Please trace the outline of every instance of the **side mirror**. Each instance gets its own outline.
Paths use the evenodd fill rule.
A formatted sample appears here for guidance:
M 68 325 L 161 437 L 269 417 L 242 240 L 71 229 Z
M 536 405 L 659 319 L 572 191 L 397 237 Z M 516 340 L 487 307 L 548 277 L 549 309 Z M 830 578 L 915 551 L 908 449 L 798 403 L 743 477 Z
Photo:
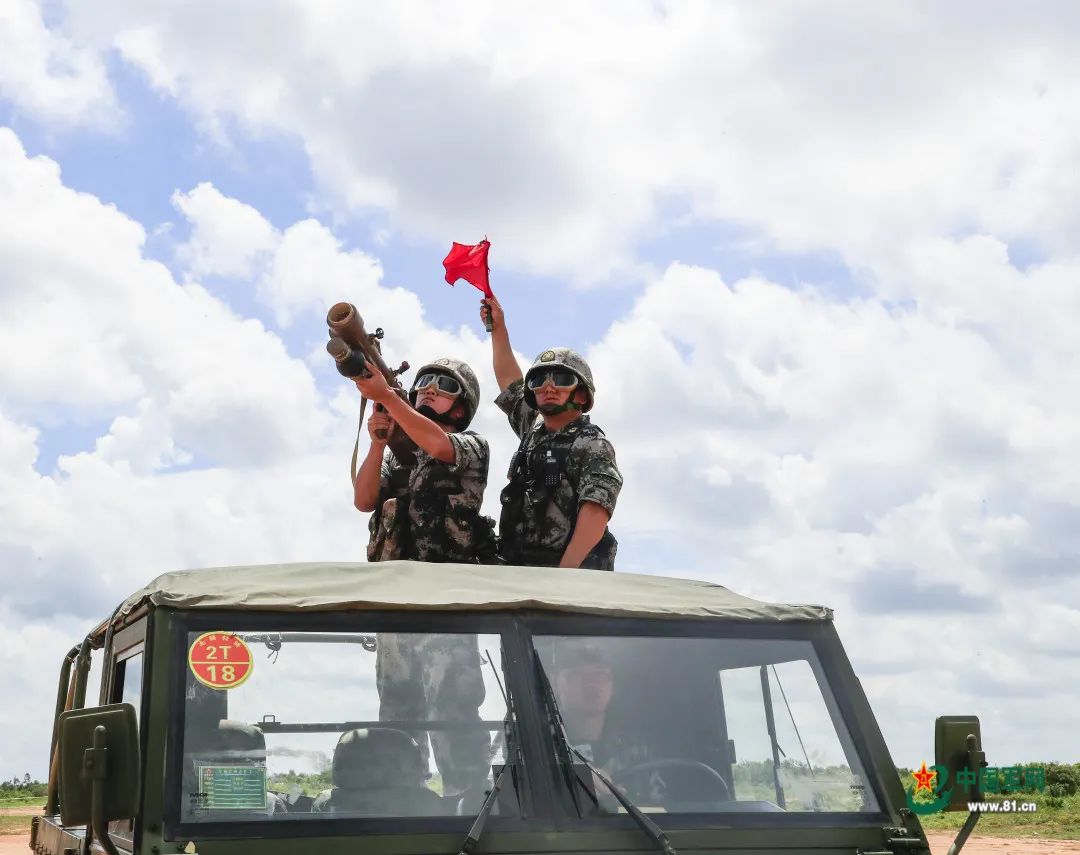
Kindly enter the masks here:
M 114 704 L 106 706 L 73 710 L 63 713 L 59 720 L 60 813 L 63 825 L 90 825 L 100 840 L 108 821 L 134 817 L 138 806 L 140 760 L 137 721 L 133 706 L 129 704 Z
M 985 766 L 985 755 L 981 747 L 981 735 L 979 718 L 975 716 L 940 716 L 935 721 L 935 765 L 948 771 L 948 782 L 938 785 L 941 790 L 951 790 L 952 795 L 944 811 L 968 811 L 968 802 L 980 799 L 978 777 L 981 767 Z

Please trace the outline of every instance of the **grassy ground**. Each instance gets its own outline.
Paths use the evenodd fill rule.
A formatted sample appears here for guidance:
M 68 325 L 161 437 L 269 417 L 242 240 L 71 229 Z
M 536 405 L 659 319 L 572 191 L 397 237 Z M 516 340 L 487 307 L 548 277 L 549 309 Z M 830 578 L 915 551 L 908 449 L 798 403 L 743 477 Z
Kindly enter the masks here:
M 0 835 L 29 834 L 32 816 L 30 815 L 6 815 L 0 812 Z
M 29 833 L 32 816 L 41 812 L 46 799 L 46 784 L 39 782 L 30 782 L 27 775 L 26 783 L 20 783 L 17 778 L 10 783 L 6 781 L 0 783 L 0 835 L 25 834 Z
M 983 814 L 975 828 L 973 835 L 1000 837 L 1035 837 L 1057 839 L 1080 840 L 1080 794 L 1064 798 L 1060 807 L 1056 806 L 1059 800 L 1050 800 L 1037 794 L 1015 796 L 1017 801 L 1033 801 L 1038 805 L 1036 813 Z M 967 816 L 967 812 L 951 812 L 919 817 L 925 830 L 959 830 Z
M 1044 786 L 1024 792 L 1015 792 L 1007 794 L 987 794 L 986 801 L 1034 802 L 1036 806 L 1036 812 L 983 813 L 972 834 L 983 837 L 1028 838 L 1080 840 L 1080 765 L 1048 763 L 1044 764 L 1015 764 L 1030 767 L 1042 766 L 1045 774 Z M 919 817 L 926 831 L 958 831 L 968 816 L 966 810 Z M 913 787 L 912 771 L 903 769 L 901 773 L 901 782 L 905 790 Z
M 1034 814 L 1000 815 L 987 815 L 981 818 L 973 834 L 978 836 L 1014 838 L 1035 837 L 1046 839 L 1080 840 L 1080 804 L 1073 806 L 1071 814 L 1061 809 L 1040 810 Z M 925 831 L 958 831 L 966 817 L 966 813 L 959 812 L 920 818 Z M 31 815 L 6 815 L 0 812 L 0 835 L 29 834 Z
M 32 796 L 24 796 L 0 798 L 0 835 L 23 834 L 29 834 L 32 816 L 41 813 L 45 800 L 45 795 L 36 795 Z
M 972 833 L 976 836 L 1012 838 L 1030 838 L 1080 840 L 1080 793 L 1061 799 L 1053 799 L 1038 795 L 1016 795 L 1017 801 L 1034 801 L 1038 806 L 1036 813 L 984 814 Z M 24 801 L 0 801 L 0 835 L 28 834 L 32 816 L 40 812 L 41 806 L 38 799 L 29 805 Z M 952 812 L 920 817 L 924 830 L 957 832 L 967 816 L 967 812 Z

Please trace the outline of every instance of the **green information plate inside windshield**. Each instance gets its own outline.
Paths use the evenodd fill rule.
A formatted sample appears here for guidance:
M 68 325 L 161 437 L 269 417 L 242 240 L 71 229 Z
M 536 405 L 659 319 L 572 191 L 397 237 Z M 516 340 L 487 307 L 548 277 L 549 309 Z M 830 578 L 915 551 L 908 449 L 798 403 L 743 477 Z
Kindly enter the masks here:
M 204 796 L 203 807 L 211 809 L 266 810 L 266 768 L 258 766 L 226 765 L 200 765 L 198 769 L 199 781 L 199 790 Z

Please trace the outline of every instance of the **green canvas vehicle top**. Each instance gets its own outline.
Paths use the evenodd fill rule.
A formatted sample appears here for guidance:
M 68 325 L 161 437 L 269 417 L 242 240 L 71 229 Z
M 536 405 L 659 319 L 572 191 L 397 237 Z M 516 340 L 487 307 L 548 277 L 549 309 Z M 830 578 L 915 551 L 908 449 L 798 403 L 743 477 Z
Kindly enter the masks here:
M 826 607 L 761 603 L 710 583 L 657 576 L 548 568 L 387 562 L 376 564 L 319 563 L 233 567 L 166 573 L 127 599 L 64 658 L 58 685 L 48 804 L 33 824 L 31 847 L 41 853 L 93 850 L 144 853 L 427 853 L 742 852 L 753 850 L 880 855 L 929 849 Z M 91 659 L 101 676 L 96 707 L 85 704 Z M 404 675 L 420 696 L 390 703 Z M 939 730 L 939 751 L 957 753 L 956 738 Z

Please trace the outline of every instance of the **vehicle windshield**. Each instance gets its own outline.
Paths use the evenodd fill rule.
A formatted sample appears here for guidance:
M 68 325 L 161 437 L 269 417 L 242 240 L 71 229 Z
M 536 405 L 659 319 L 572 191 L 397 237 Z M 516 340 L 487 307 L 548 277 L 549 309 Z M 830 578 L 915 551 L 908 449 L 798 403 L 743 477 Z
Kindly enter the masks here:
M 810 641 L 712 638 L 557 636 L 534 636 L 534 643 L 554 693 L 570 743 L 627 794 L 643 813 L 753 812 L 877 812 L 878 805 Z M 592 813 L 617 813 L 623 810 L 602 784 L 596 783 Z
M 184 822 L 324 820 L 340 817 L 417 817 L 471 815 L 478 810 L 514 736 L 507 714 L 499 635 L 375 632 L 255 632 L 229 629 L 187 633 L 182 766 L 172 772 L 180 781 L 179 819 Z M 493 814 L 517 813 L 517 797 L 511 782 L 501 792 Z

